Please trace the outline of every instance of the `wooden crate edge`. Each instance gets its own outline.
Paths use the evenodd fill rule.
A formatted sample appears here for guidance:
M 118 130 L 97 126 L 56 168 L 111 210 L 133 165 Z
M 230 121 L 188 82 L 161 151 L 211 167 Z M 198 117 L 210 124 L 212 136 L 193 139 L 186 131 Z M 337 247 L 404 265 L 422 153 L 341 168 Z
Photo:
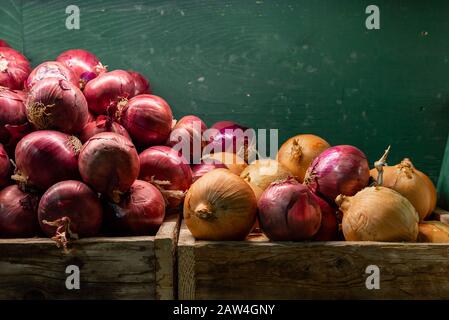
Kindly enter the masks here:
M 179 300 L 195 300 L 195 291 L 196 287 L 195 276 L 195 240 L 188 229 L 184 221 L 183 220 L 181 226 L 178 243 L 178 296 Z

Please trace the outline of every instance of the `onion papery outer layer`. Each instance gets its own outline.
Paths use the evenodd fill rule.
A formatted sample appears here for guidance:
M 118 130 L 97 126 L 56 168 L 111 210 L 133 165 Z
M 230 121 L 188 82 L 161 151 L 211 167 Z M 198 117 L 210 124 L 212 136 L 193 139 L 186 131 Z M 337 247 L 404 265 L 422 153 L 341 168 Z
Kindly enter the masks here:
M 329 143 L 320 137 L 310 134 L 301 134 L 293 137 L 287 140 L 281 147 L 277 155 L 277 159 L 288 171 L 292 173 L 299 182 L 303 182 L 307 170 L 315 158 L 321 154 L 322 152 L 330 147 Z
M 338 231 L 339 227 L 337 217 L 337 210 L 328 203 L 323 199 L 312 193 L 313 198 L 319 206 L 321 210 L 321 215 L 322 215 L 320 228 L 317 233 L 313 236 L 312 240 L 319 241 L 330 241 L 337 240 L 338 236 Z
M 178 120 L 172 130 L 169 138 L 167 142 L 167 145 L 178 148 L 186 159 L 190 160 L 190 164 L 199 164 L 202 156 L 203 149 L 207 142 L 203 140 L 203 135 L 207 128 L 206 124 L 199 118 L 192 115 L 182 117 L 179 121 Z M 183 152 L 188 149 L 188 152 Z
M 211 150 L 219 151 L 227 153 L 232 153 L 236 154 L 247 162 L 251 159 L 255 158 L 255 136 L 246 136 L 245 133 L 249 128 L 243 126 L 231 121 L 221 121 L 214 124 L 211 128 L 218 130 L 218 133 L 210 139 L 208 146 Z
M 37 213 L 37 208 L 39 201 L 38 196 L 30 193 L 24 192 L 16 185 L 12 185 L 0 191 L 0 238 L 25 238 L 37 236 L 39 234 L 40 230 Z
M 98 235 L 103 221 L 103 210 L 101 202 L 96 193 L 84 183 L 77 181 L 70 180 L 58 183 L 48 189 L 42 197 L 39 203 L 38 216 L 39 223 L 43 232 L 57 242 L 57 243 L 65 248 L 70 240 L 85 237 L 92 237 Z
M 187 161 L 180 153 L 169 147 L 165 146 L 155 146 L 147 149 L 139 155 L 140 163 L 140 170 L 139 179 L 152 183 L 158 186 L 164 196 L 167 200 L 169 208 L 174 208 L 179 206 L 184 198 L 184 193 L 192 185 L 192 173 Z
M 63 64 L 71 70 L 75 74 L 78 79 L 80 88 L 83 89 L 88 82 L 100 74 L 107 72 L 107 67 L 103 65 L 97 57 L 92 53 L 85 50 L 79 49 L 74 49 L 63 52 L 55 60 Z M 93 74 L 93 77 L 85 76 L 89 74 Z
M 1 39 L 0 40 L 0 47 L 6 47 L 11 48 L 11 47 L 5 40 Z
M 173 116 L 171 108 L 165 100 L 157 96 L 151 95 L 139 95 L 129 100 L 126 106 L 120 114 L 120 120 L 123 126 L 125 127 L 135 143 L 141 147 L 145 147 L 164 144 L 167 140 L 169 138 L 172 126 Z
M 30 64 L 26 57 L 19 52 L 11 48 L 5 47 L 0 47 L 0 86 L 8 88 L 12 90 L 20 90 L 24 88 L 24 83 L 31 71 Z
M 12 183 L 10 178 L 11 172 L 11 165 L 9 157 L 7 153 L 2 144 L 0 144 L 0 188 L 2 188 Z
M 194 182 L 200 178 L 207 173 L 213 170 L 222 168 L 224 169 L 228 169 L 227 166 L 222 163 L 221 163 L 217 162 L 210 164 L 203 163 L 191 166 L 192 172 L 192 181 Z
M 383 166 L 383 186 L 390 188 L 400 193 L 410 201 L 417 211 L 422 221 L 432 214 L 436 206 L 437 194 L 435 187 L 430 179 L 423 173 L 415 168 L 410 160 L 406 158 L 400 164 L 393 166 Z M 377 180 L 379 174 L 375 168 L 370 171 L 372 177 Z
M 105 218 L 107 227 L 116 235 L 127 236 L 137 236 L 152 235 L 156 233 L 164 220 L 166 207 L 165 200 L 159 189 L 148 182 L 137 180 L 131 187 L 130 191 L 122 197 L 121 201 L 117 204 L 109 203 L 106 206 Z
M 48 78 L 56 78 L 60 80 L 64 80 L 71 83 L 76 87 L 78 87 L 78 80 L 75 74 L 68 68 L 63 64 L 59 62 L 55 61 L 47 61 L 39 65 L 31 72 L 26 81 L 25 87 L 27 91 L 30 91 L 32 87 L 41 81 Z
M 354 146 L 346 145 L 341 145 L 329 148 L 320 154 L 312 163 L 307 171 L 304 183 L 316 194 L 322 197 L 330 203 L 334 202 L 336 197 L 341 194 L 351 196 L 364 188 L 368 185 L 370 175 L 368 162 L 364 153 Z
M 280 241 L 299 241 L 311 239 L 319 230 L 321 223 L 321 210 L 308 188 L 302 184 L 293 179 L 284 180 L 272 183 L 263 193 L 258 202 L 258 210 L 259 218 L 262 228 L 266 234 L 271 240 Z
M 137 72 L 133 71 L 128 71 L 133 78 L 134 80 L 134 84 L 135 88 L 134 92 L 134 96 L 145 94 L 151 94 L 151 87 L 149 81 L 141 74 Z
M 203 240 L 244 240 L 254 226 L 257 208 L 256 199 L 254 193 L 248 184 L 238 176 L 225 169 L 216 169 L 206 174 L 195 182 L 191 187 L 187 193 L 184 205 L 184 219 L 187 226 L 195 238 Z
M 343 214 L 342 228 L 346 241 L 369 241 L 400 242 L 405 241 L 412 242 L 417 241 L 419 216 L 412 204 L 407 199 L 397 192 L 389 188 L 383 187 L 367 187 L 352 197 L 342 195 L 338 196 L 336 202 Z
M 90 138 L 99 133 L 106 132 L 113 132 L 121 135 L 127 138 L 131 141 L 131 138 L 125 128 L 118 123 L 114 121 L 111 117 L 100 115 L 97 119 L 87 123 L 83 129 L 80 134 L 80 140 L 84 143 L 90 139 Z
M 15 151 L 16 173 L 13 178 L 23 187 L 35 188 L 42 191 L 46 190 L 57 182 L 79 178 L 78 165 L 78 157 L 82 144 L 76 137 L 55 131 L 44 130 L 31 133 L 23 138 L 18 144 Z
M 276 160 L 268 159 L 262 160 L 257 160 L 245 168 L 240 175 L 247 182 L 257 186 L 262 190 L 266 190 L 270 184 L 276 181 L 284 180 L 288 178 L 293 176 L 287 169 Z
M 140 165 L 139 164 L 139 157 L 135 147 L 130 140 L 123 136 L 112 132 L 106 132 L 97 134 L 91 138 L 84 144 L 79 157 L 79 168 L 82 179 L 96 191 L 108 197 L 117 204 L 120 200 L 120 196 L 129 191 L 130 188 L 138 177 Z
M 110 107 L 120 110 L 126 105 L 128 99 L 134 96 L 134 80 L 130 74 L 123 70 L 115 70 L 101 74 L 93 80 L 89 81 L 85 87 L 83 92 L 86 98 L 90 110 L 99 115 L 107 115 Z
M 87 123 L 88 115 L 88 108 L 86 100 L 78 87 L 67 81 L 56 78 L 47 78 L 35 84 L 27 96 L 26 107 L 28 120 L 39 130 L 51 129 L 60 131 L 69 134 L 75 134 L 80 132 Z
M 221 153 L 208 154 L 203 156 L 203 163 L 214 163 L 225 164 L 230 171 L 235 174 L 240 176 L 240 175 L 247 166 L 247 164 L 244 159 L 233 153 L 229 153 L 225 152 Z

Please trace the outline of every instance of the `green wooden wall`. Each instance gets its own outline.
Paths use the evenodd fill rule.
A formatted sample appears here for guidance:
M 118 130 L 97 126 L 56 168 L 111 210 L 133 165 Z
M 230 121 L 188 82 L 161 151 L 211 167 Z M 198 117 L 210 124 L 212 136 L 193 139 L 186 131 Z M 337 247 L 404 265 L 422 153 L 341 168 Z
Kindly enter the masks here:
M 93 51 L 111 68 L 137 69 L 150 77 L 155 93 L 169 100 L 176 117 L 194 113 L 202 117 L 209 124 L 222 119 L 232 119 L 257 128 L 279 128 L 281 142 L 291 135 L 310 132 L 323 136 L 333 144 L 353 144 L 365 150 L 372 163 L 388 144 L 392 144 L 391 164 L 408 156 L 437 182 L 449 129 L 449 1 L 432 1 L 431 5 L 421 1 L 287 0 L 283 1 L 257 0 L 210 1 L 202 0 L 153 1 L 52 0 L 35 1 L 3 0 L 0 7 L 0 36 L 25 53 L 35 65 L 45 60 L 50 60 L 66 49 L 80 47 Z M 380 7 L 381 30 L 368 31 L 365 26 L 365 7 L 373 3 Z M 67 30 L 65 8 L 72 3 L 78 5 L 81 11 L 81 30 Z

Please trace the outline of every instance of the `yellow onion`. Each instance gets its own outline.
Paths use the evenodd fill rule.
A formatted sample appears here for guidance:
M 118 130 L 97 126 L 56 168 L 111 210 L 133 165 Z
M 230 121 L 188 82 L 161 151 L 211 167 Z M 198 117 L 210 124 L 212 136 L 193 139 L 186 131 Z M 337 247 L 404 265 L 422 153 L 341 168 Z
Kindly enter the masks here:
M 227 152 L 217 152 L 219 153 L 209 154 L 204 156 L 203 159 L 204 162 L 210 162 L 214 160 L 218 160 L 215 162 L 219 162 L 226 165 L 231 172 L 237 175 L 240 175 L 243 170 L 247 167 L 247 163 L 244 160 L 244 159 L 233 153 Z
M 298 181 L 303 182 L 307 170 L 313 160 L 325 150 L 330 147 L 329 143 L 323 139 L 315 135 L 309 134 L 301 134 L 293 137 L 287 140 L 280 148 L 276 159 L 290 172 L 295 176 Z
M 245 168 L 240 175 L 244 180 L 264 190 L 272 183 L 280 180 L 284 180 L 293 175 L 282 165 L 278 161 L 269 159 L 265 159 L 263 160 L 257 160 Z
M 439 221 L 427 221 L 419 224 L 419 229 L 418 242 L 444 243 L 449 243 L 449 225 L 443 223 Z
M 259 187 L 258 186 L 251 183 L 247 182 L 253 191 L 256 198 L 257 203 L 264 191 Z M 252 232 L 256 232 L 257 233 L 261 232 L 260 223 L 259 219 L 260 218 L 256 217 L 256 221 L 253 227 Z
M 418 212 L 421 220 L 423 220 L 431 214 L 435 208 L 437 199 L 435 187 L 430 179 L 426 175 L 415 168 L 410 160 L 406 158 L 399 164 L 395 166 L 387 166 L 383 167 L 383 181 L 382 186 L 393 189 L 401 194 L 409 200 Z M 378 173 L 376 169 L 372 169 L 370 173 L 373 178 L 377 179 Z
M 380 187 L 369 187 L 362 190 L 352 197 L 340 195 L 337 197 L 336 202 L 343 214 L 342 228 L 344 236 L 347 241 L 371 241 L 394 242 L 408 241 L 412 242 L 417 241 L 419 216 L 412 204 L 404 197 L 399 193 L 391 189 L 378 186 Z
M 194 237 L 203 240 L 242 240 L 246 238 L 255 223 L 257 206 L 256 198 L 252 189 L 243 179 L 226 169 L 215 169 L 197 180 L 190 188 L 185 198 L 184 207 L 184 219 L 187 226 Z

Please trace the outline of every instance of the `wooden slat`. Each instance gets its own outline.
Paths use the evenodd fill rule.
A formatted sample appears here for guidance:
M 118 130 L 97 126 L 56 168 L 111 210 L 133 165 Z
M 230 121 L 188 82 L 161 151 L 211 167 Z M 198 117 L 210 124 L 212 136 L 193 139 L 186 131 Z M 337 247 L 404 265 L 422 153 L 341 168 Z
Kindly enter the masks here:
M 182 222 L 178 244 L 178 298 L 181 300 L 191 300 L 195 299 L 196 280 L 195 267 L 195 240 L 188 230 L 186 225 Z
M 195 299 L 432 299 L 449 298 L 449 279 L 446 274 L 449 267 L 449 244 L 349 242 L 269 242 L 260 237 L 255 237 L 249 241 L 237 242 L 219 242 L 195 241 L 184 226 L 181 227 L 181 238 L 189 239 L 183 243 L 183 252 L 190 252 L 192 257 L 179 264 L 180 274 L 190 281 L 179 282 L 180 297 L 183 292 L 186 298 Z M 369 265 L 377 265 L 380 269 L 380 290 L 367 290 L 365 282 L 368 275 L 364 272 Z
M 162 226 L 156 235 L 155 239 L 156 285 L 156 299 L 161 300 L 172 300 L 176 298 L 177 287 L 176 268 L 176 246 L 178 239 L 179 228 L 181 216 L 179 214 L 172 214 Z
M 92 238 L 80 239 L 73 244 L 73 250 L 66 254 L 54 244 L 52 240 L 39 238 L 29 239 L 0 239 L 0 299 L 152 299 L 173 299 L 174 259 L 173 259 L 179 223 L 177 216 L 171 216 L 166 219 L 156 236 Z M 64 284 L 68 275 L 65 271 L 68 265 L 77 265 L 80 269 L 80 290 L 68 290 Z

